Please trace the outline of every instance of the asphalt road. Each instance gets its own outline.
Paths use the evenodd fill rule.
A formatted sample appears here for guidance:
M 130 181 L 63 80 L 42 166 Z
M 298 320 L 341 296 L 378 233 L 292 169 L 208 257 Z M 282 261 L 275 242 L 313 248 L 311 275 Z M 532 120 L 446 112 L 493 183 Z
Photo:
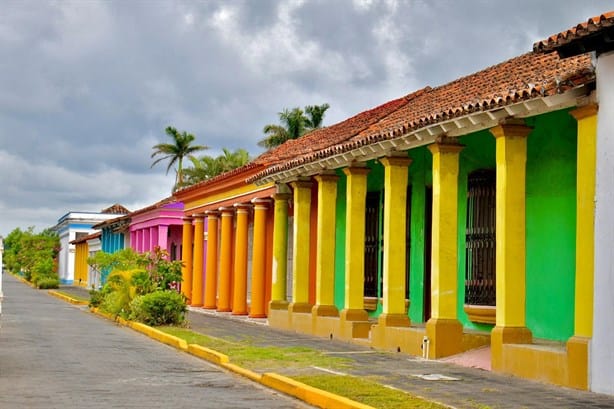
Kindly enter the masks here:
M 119 326 L 48 295 L 45 291 L 35 290 L 21 283 L 8 274 L 2 274 L 4 294 L 0 332 L 0 409 L 27 408 L 165 408 L 310 408 L 306 404 L 262 387 L 192 356 L 152 340 L 128 328 Z

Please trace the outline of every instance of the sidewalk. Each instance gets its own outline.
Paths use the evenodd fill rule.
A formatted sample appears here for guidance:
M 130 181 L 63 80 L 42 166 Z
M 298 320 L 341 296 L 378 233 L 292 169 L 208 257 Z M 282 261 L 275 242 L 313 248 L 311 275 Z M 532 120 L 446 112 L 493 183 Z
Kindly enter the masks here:
M 614 397 L 543 384 L 472 368 L 462 367 L 451 363 L 432 360 L 428 361 L 403 354 L 376 351 L 369 348 L 348 343 L 277 330 L 269 327 L 264 319 L 257 320 L 234 316 L 229 313 L 219 313 L 190 307 L 188 315 L 189 326 L 192 331 L 215 337 L 249 342 L 256 346 L 299 346 L 317 349 L 333 356 L 341 356 L 352 361 L 348 374 L 360 377 L 377 377 L 383 384 L 406 391 L 414 395 L 458 408 L 484 409 L 529 408 L 614 408 Z M 88 295 L 86 289 L 75 287 L 62 287 L 61 291 L 72 293 L 83 297 Z M 277 370 L 283 375 L 292 375 L 292 373 Z

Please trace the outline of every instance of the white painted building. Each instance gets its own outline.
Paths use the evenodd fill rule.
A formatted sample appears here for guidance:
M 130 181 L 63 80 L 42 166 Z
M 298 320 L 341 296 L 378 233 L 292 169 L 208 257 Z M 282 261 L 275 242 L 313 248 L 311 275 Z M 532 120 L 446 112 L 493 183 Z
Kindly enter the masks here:
M 97 289 L 101 288 L 101 281 L 100 272 L 88 265 L 88 283 L 89 287 Z M 88 240 L 87 241 L 89 257 L 93 257 L 97 252 L 101 251 L 101 242 L 100 237 L 96 237 Z
M 72 284 L 74 279 L 75 257 L 75 245 L 70 242 L 74 240 L 98 231 L 91 226 L 130 212 L 122 206 L 116 204 L 98 213 L 90 212 L 69 212 L 60 218 L 57 223 L 53 228 L 59 235 L 61 249 L 58 255 L 58 273 L 61 284 Z

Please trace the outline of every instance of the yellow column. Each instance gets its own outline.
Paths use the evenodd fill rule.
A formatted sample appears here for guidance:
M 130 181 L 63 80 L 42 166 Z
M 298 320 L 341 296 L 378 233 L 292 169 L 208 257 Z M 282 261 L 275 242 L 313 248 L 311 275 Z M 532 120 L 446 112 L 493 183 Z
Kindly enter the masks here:
M 193 261 L 193 268 L 192 291 L 191 305 L 195 307 L 199 307 L 203 305 L 203 273 L 204 251 L 204 213 L 193 214 L 194 224 L 194 238 Z
M 347 176 L 346 209 L 346 231 L 345 254 L 345 304 L 340 316 L 342 321 L 365 321 L 369 318 L 364 308 L 364 278 L 365 224 L 367 181 L 368 168 L 360 167 L 350 167 L 343 170 Z
M 288 201 L 291 195 L 287 193 L 278 193 L 273 196 L 274 200 L 273 249 L 272 283 L 270 309 L 286 309 L 288 304 L 287 301 L 287 256 L 288 214 Z
M 249 316 L 253 318 L 262 318 L 266 317 L 265 300 L 266 285 L 265 280 L 266 252 L 266 216 L 270 203 L 269 199 L 254 199 L 252 202 L 254 206 L 254 220 L 253 235 L 252 258 L 251 295 L 250 311 Z
M 219 213 L 216 211 L 206 211 L 207 221 L 207 254 L 205 280 L 205 291 L 204 308 L 209 309 L 215 309 L 217 305 L 217 289 L 218 259 L 217 255 L 218 251 L 218 220 Z
M 437 358 L 461 352 L 462 326 L 457 318 L 458 279 L 457 274 L 458 252 L 458 185 L 459 157 L 463 146 L 451 143 L 437 143 L 429 146 L 433 158 L 432 169 L 433 177 L 432 238 L 431 265 L 431 317 L 426 325 L 427 335 L 430 340 L 430 358 Z
M 311 189 L 312 183 L 309 181 L 297 181 L 290 183 L 294 191 L 294 205 L 293 270 L 292 302 L 289 307 L 289 312 L 311 312 L 312 307 L 309 303 L 309 264 L 310 242 L 310 221 Z
M 231 283 L 232 261 L 232 237 L 234 209 L 229 207 L 220 208 L 221 214 L 221 231 L 220 248 L 219 285 L 217 310 L 221 312 L 230 312 Z
M 318 184 L 317 234 L 316 288 L 316 304 L 312 310 L 313 314 L 317 316 L 338 316 L 338 310 L 334 304 L 335 242 L 336 208 L 337 186 L 338 176 L 332 174 L 330 175 L 319 175 L 315 177 Z
M 526 172 L 526 139 L 532 129 L 522 125 L 507 124 L 494 127 L 490 130 L 496 139 L 496 204 L 496 325 L 491 334 L 492 369 L 502 369 L 502 345 L 506 343 L 529 343 L 533 340 L 531 333 L 525 326 L 526 276 L 526 242 L 525 204 L 526 198 L 525 190 Z
M 233 296 L 232 315 L 245 315 L 248 313 L 247 304 L 247 279 L 248 233 L 248 226 L 250 205 L 244 204 L 235 204 L 236 212 L 236 225 L 235 244 L 234 265 Z
M 593 329 L 594 254 L 594 209 L 596 166 L 597 105 L 588 105 L 569 112 L 577 121 L 577 192 L 576 225 L 576 261 L 574 335 L 567 341 L 569 382 L 570 386 L 582 389 L 588 389 L 588 351 Z
M 192 244 L 193 236 L 192 217 L 183 217 L 182 242 L 182 253 L 181 257 L 182 261 L 182 281 L 181 290 L 183 295 L 189 300 L 191 299 L 192 295 Z
M 406 220 L 408 168 L 412 160 L 405 156 L 403 157 L 388 157 L 380 159 L 385 168 L 385 173 L 383 243 L 383 310 L 378 319 L 378 324 L 386 326 L 410 326 L 409 318 L 405 309 L 406 267 Z

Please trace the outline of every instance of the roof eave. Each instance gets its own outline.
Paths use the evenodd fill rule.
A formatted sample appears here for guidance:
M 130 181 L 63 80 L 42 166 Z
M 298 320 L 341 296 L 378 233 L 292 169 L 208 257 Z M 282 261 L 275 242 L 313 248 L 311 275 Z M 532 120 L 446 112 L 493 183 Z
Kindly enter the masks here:
M 286 183 L 299 177 L 312 175 L 320 173 L 324 170 L 346 167 L 358 162 L 364 162 L 389 155 L 394 152 L 405 151 L 435 142 L 437 138 L 443 136 L 458 137 L 493 127 L 508 119 L 515 118 L 524 118 L 558 110 L 578 105 L 578 99 L 586 96 L 589 90 L 585 84 L 563 93 L 550 96 L 534 98 L 517 102 L 509 105 L 496 107 L 488 110 L 472 112 L 462 116 L 427 125 L 423 127 L 406 132 L 399 136 L 358 147 L 336 154 L 264 176 L 259 179 L 253 181 L 257 186 L 272 182 L 279 183 Z

